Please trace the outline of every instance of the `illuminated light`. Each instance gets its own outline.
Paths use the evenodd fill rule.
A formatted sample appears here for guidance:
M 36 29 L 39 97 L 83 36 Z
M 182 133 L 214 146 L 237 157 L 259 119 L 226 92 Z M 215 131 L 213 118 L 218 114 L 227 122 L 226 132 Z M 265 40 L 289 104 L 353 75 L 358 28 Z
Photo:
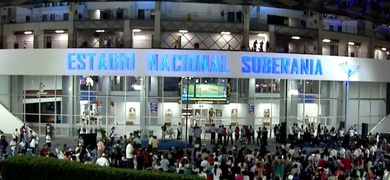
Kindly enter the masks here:
M 179 33 L 188 33 L 188 30 L 179 30 Z
M 104 33 L 106 31 L 104 30 L 96 30 L 97 33 Z
M 323 42 L 328 43 L 332 41 L 329 39 L 323 39 Z
M 221 35 L 230 35 L 232 33 L 228 32 L 221 32 Z
M 266 34 L 262 33 L 260 33 L 256 36 L 266 36 Z
M 56 30 L 55 33 L 60 34 L 66 32 L 63 30 Z
M 134 90 L 139 91 L 143 88 L 142 87 L 141 85 L 133 84 L 132 87 Z
M 352 46 L 356 44 L 353 42 L 347 42 L 349 43 L 347 44 Z
M 139 29 L 134 29 L 131 31 L 136 32 L 141 32 L 143 30 Z
M 292 36 L 291 38 L 295 40 L 299 40 L 301 38 L 298 36 Z
M 31 31 L 25 31 L 24 34 L 27 35 L 33 34 L 33 32 Z
M 382 50 L 385 51 L 388 49 L 384 47 L 383 46 Z

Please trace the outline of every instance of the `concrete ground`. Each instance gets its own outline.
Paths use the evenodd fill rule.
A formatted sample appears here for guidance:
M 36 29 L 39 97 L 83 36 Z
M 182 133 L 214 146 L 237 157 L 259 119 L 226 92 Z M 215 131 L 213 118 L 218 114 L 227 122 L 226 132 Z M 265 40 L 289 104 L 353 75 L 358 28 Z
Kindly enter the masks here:
M 78 142 L 77 139 L 77 137 L 54 137 L 51 142 L 52 144 L 52 148 L 55 148 L 62 149 L 63 145 L 67 143 L 67 147 L 74 149 L 76 146 Z M 275 147 L 278 146 L 283 145 L 274 141 L 276 140 L 274 139 L 268 139 L 268 145 L 267 149 L 272 152 L 273 150 L 274 152 Z M 210 140 L 205 139 L 207 140 L 202 140 L 202 147 L 207 148 L 212 148 L 213 146 L 210 142 Z M 260 147 L 258 145 L 254 144 L 248 144 L 247 147 L 251 149 L 260 149 Z M 44 137 L 40 137 L 39 144 L 40 149 L 45 144 Z M 5 135 L 8 142 L 11 140 L 12 136 L 10 135 Z M 230 148 L 233 146 L 229 144 L 227 147 Z

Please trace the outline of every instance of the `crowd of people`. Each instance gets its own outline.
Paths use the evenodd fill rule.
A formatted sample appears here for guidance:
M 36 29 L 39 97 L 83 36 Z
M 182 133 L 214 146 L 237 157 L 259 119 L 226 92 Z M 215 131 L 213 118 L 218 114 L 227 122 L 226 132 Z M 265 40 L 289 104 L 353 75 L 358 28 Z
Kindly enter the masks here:
M 77 161 L 81 163 L 132 169 L 156 171 L 202 177 L 208 180 L 218 180 L 222 179 L 233 180 L 255 180 L 278 179 L 299 180 L 314 179 L 318 180 L 333 179 L 342 180 L 347 179 L 390 180 L 390 168 L 387 155 L 390 149 L 386 140 L 378 135 L 363 137 L 357 134 L 347 134 L 345 138 L 348 138 L 341 148 L 327 147 L 323 148 L 307 147 L 295 147 L 290 144 L 268 144 L 265 134 L 263 140 L 261 133 L 267 133 L 265 128 L 259 128 L 260 138 L 258 142 L 254 140 L 259 138 L 253 136 L 255 130 L 251 127 L 219 127 L 213 126 L 210 130 L 215 135 L 211 146 L 199 146 L 192 148 L 172 148 L 168 150 L 159 150 L 159 141 L 156 136 L 150 136 L 148 147 L 142 146 L 139 134 L 131 133 L 129 137 L 117 137 L 113 136 L 115 129 L 111 129 L 107 136 L 100 138 L 96 145 L 85 144 L 83 138 L 79 139 L 76 148 L 72 149 L 65 144 L 61 149 L 51 147 L 50 143 L 46 143 L 42 148 L 31 146 L 23 151 L 21 146 L 4 143 L 5 137 L 1 137 L 2 154 L 3 158 L 16 155 L 38 156 L 56 158 L 66 161 Z M 34 135 L 26 133 L 23 138 L 31 137 L 30 144 L 34 141 Z

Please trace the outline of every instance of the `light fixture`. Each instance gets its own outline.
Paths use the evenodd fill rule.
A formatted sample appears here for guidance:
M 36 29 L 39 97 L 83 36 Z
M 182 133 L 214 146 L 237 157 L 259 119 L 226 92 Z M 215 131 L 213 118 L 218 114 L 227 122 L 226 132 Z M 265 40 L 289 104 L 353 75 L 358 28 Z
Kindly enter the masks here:
M 300 38 L 299 36 L 293 36 L 290 38 L 297 40 L 301 39 Z
M 136 32 L 141 32 L 141 29 L 134 29 L 131 31 Z
M 106 31 L 104 30 L 96 30 L 97 33 L 104 33 Z
M 382 50 L 385 51 L 388 49 L 384 47 L 383 46 Z
M 332 41 L 329 39 L 323 39 L 323 42 L 328 43 Z
M 27 35 L 33 34 L 33 32 L 31 31 L 25 31 L 24 34 Z
M 60 34 L 66 32 L 63 30 L 56 30 L 55 33 Z
M 179 33 L 188 33 L 188 30 L 179 30 Z
M 222 35 L 230 35 L 231 33 L 230 32 L 226 32 L 222 31 L 221 34 Z
M 349 43 L 347 44 L 352 46 L 356 44 L 353 42 L 347 42 Z
M 260 33 L 256 36 L 266 36 L 266 34 L 262 33 Z

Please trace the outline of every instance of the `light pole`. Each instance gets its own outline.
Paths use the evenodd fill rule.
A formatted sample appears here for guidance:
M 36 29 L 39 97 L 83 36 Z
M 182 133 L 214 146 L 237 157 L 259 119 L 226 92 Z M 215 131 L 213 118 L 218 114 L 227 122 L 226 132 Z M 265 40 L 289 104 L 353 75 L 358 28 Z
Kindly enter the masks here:
M 344 124 L 345 127 L 344 128 L 346 131 L 348 117 L 349 111 L 349 92 L 350 82 L 350 78 L 359 71 L 360 67 L 359 65 L 349 65 L 348 62 L 344 62 L 346 63 L 342 63 L 338 65 L 341 66 L 346 74 L 347 74 L 347 80 L 345 83 L 345 91 L 344 98 L 345 96 L 344 103 L 344 111 L 345 115 Z
M 189 106 L 189 99 L 188 95 L 189 91 L 189 79 L 190 79 L 189 77 L 185 77 L 186 81 L 186 105 L 185 122 L 185 158 L 187 155 L 188 148 L 187 150 L 188 144 L 188 118 L 189 114 L 188 110 Z

